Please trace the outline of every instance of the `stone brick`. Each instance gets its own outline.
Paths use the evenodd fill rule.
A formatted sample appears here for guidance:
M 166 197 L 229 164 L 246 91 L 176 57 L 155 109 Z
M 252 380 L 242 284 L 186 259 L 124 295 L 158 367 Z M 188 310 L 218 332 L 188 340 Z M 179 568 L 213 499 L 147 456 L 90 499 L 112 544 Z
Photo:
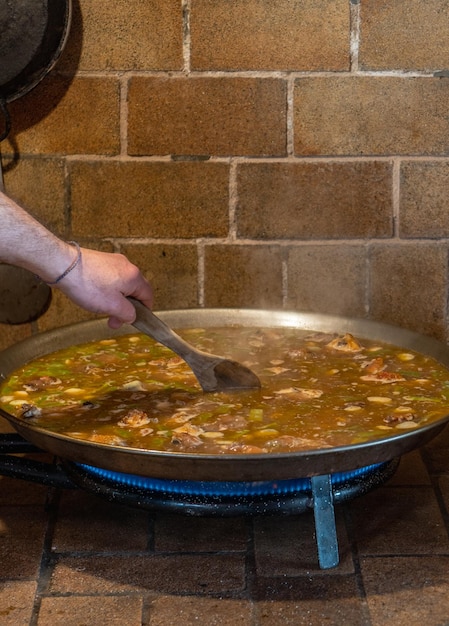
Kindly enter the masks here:
M 183 626 L 190 626 L 200 622 L 209 626 L 250 626 L 254 625 L 252 603 L 248 600 L 243 600 L 223 598 L 203 598 L 184 596 L 172 595 L 168 596 L 160 596 L 153 600 L 151 606 L 151 626 L 164 626 L 177 623 L 181 615 Z
M 184 533 L 179 533 L 179 516 L 159 514 L 156 518 L 154 527 L 155 537 L 155 550 L 159 552 L 211 552 L 230 551 L 235 552 L 239 551 L 244 552 L 246 548 L 248 539 L 248 532 L 244 518 L 236 518 L 186 517 L 183 522 Z
M 196 0 L 192 3 L 191 16 L 191 63 L 193 69 L 208 70 L 349 70 L 349 4 L 341 0 L 325 0 L 321 3 L 301 1 L 280 0 L 275 2 L 271 0 L 235 0 L 230 11 L 228 2 L 213 0 Z
M 445 287 L 447 283 L 447 245 L 417 244 L 406 245 L 374 245 L 370 253 L 370 316 L 377 320 L 390 323 L 441 339 L 445 337 L 445 314 L 446 308 Z
M 7 581 L 0 583 L 0 614 L 2 621 L 2 626 L 26 626 L 31 622 L 33 610 L 33 604 L 37 586 L 36 582 L 22 581 Z
M 257 613 L 260 617 L 260 624 L 264 626 L 295 626 L 301 624 L 309 626 L 323 626 L 323 624 L 360 625 L 365 621 L 365 611 L 361 600 L 354 590 L 354 580 L 350 577 L 323 577 L 319 580 L 306 576 L 292 579 L 286 583 L 282 584 L 282 577 L 271 579 L 266 579 L 263 586 L 265 595 L 269 597 L 268 601 L 259 602 L 257 606 Z M 298 621 L 299 613 L 305 618 Z
M 286 154 L 286 81 L 276 78 L 214 77 L 175 78 L 135 77 L 129 83 L 129 120 L 128 151 L 130 155 L 205 155 L 226 156 L 230 155 L 279 156 Z
M 448 443 L 449 435 L 449 429 L 445 428 L 438 436 L 425 446 L 425 453 L 429 459 L 431 470 L 437 474 L 447 473 L 449 465 L 449 447 Z
M 10 108 L 12 123 L 12 132 L 9 139 L 14 139 L 21 154 L 104 154 L 111 155 L 119 152 L 119 84 L 117 78 L 76 77 L 72 80 L 55 74 L 47 77 L 32 91 L 21 99 L 11 103 Z
M 66 557 L 60 558 L 54 569 L 50 587 L 50 593 L 95 594 L 125 593 L 151 590 L 166 593 L 206 595 L 241 592 L 245 587 L 245 555 L 233 553 L 189 554 L 139 554 L 121 555 L 84 555 L 80 557 L 70 554 Z M 77 576 L 73 574 L 76 569 Z
M 399 557 L 395 555 L 376 559 L 369 558 L 361 559 L 361 570 L 364 588 L 366 590 L 370 619 L 372 626 L 382 626 L 388 622 L 413 625 L 428 624 L 444 624 L 449 613 L 449 598 L 446 592 L 449 581 L 447 556 L 429 556 L 423 557 L 411 556 Z M 405 503 L 407 510 L 409 505 Z
M 157 244 L 123 244 L 120 249 L 128 258 L 138 266 L 144 275 L 152 284 L 154 295 L 154 310 L 187 308 L 198 306 L 198 258 L 196 246 L 187 244 L 181 245 Z
M 241 165 L 238 170 L 238 205 L 237 214 L 238 236 L 260 239 L 329 239 L 392 236 L 392 225 L 391 164 L 382 162 L 352 162 L 348 163 L 254 163 Z
M 411 486 L 424 485 L 429 486 L 431 483 L 429 473 L 423 461 L 421 451 L 419 450 L 415 450 L 401 456 L 399 467 L 397 471 L 387 484 L 390 486 Z
M 441 513 L 432 488 L 423 486 L 411 493 L 409 487 L 394 487 L 390 486 L 375 490 L 361 500 L 355 500 L 350 504 L 351 513 L 354 523 L 354 537 L 357 542 L 359 553 L 363 555 L 374 555 L 391 554 L 393 549 L 395 555 L 416 554 L 447 554 L 448 544 L 447 534 L 441 517 Z M 379 519 L 371 513 L 382 508 L 383 523 L 381 532 L 379 526 Z
M 2 506 L 1 513 L 0 536 L 0 556 L 2 565 L 1 580 L 26 580 L 37 579 L 41 560 L 46 524 L 46 516 L 41 505 L 27 507 L 25 506 L 18 507 Z
M 315 520 L 312 511 L 308 511 L 305 515 L 286 517 L 282 519 L 269 517 L 254 520 L 254 540 L 256 568 L 259 577 L 294 577 L 306 575 L 312 571 L 318 570 Z M 336 519 L 337 533 L 340 541 L 339 550 L 341 558 L 339 574 L 353 572 L 354 566 L 350 554 L 350 549 L 345 527 L 340 511 L 336 509 Z
M 446 508 L 448 508 L 449 506 L 449 476 L 445 475 L 446 476 L 441 476 L 438 481 L 438 484 L 441 491 Z
M 0 350 L 6 349 L 8 347 L 21 340 L 25 339 L 31 335 L 31 324 L 10 325 L 8 324 L 0 324 Z
M 410 238 L 415 237 L 440 238 L 449 236 L 448 206 L 449 188 L 449 162 L 445 161 L 408 161 L 401 163 L 400 190 L 400 207 L 399 232 L 401 237 Z
M 225 246 L 216 245 L 205 248 L 205 305 L 212 307 L 280 308 L 282 304 L 282 262 L 279 247 L 275 246 Z
M 447 0 L 436 0 L 432 2 L 423 2 L 419 0 L 399 0 L 392 2 L 385 0 L 364 0 L 361 4 L 360 68 L 364 69 L 385 70 L 397 69 L 408 70 L 438 70 L 447 67 L 449 52 L 449 8 Z
M 17 479 L 8 477 L 2 475 L 0 479 L 0 507 L 7 506 L 12 507 L 23 506 L 25 501 L 29 505 L 33 505 L 42 508 L 44 508 L 48 499 L 48 493 L 49 487 L 47 486 L 23 480 L 20 484 L 20 489 L 18 489 Z M 43 453 L 38 455 L 34 454 L 25 455 L 21 458 L 33 459 L 51 465 L 54 461 L 54 455 L 47 455 Z M 0 426 L 0 433 L 2 434 L 15 432 L 15 430 L 7 420 L 2 416 Z
M 86 311 L 75 304 L 58 289 L 53 289 L 51 304 L 49 308 L 37 321 L 37 327 L 40 332 L 67 325 L 88 320 L 94 318 L 94 314 Z
M 75 597 L 43 597 L 39 613 L 39 626 L 65 626 L 86 625 L 98 623 L 108 624 L 108 626 L 142 626 L 142 615 L 143 601 L 141 597 L 105 596 L 94 596 L 86 595 Z
M 74 3 L 72 25 L 66 48 L 60 61 L 57 66 L 58 71 L 76 68 L 80 70 L 169 70 L 182 69 L 183 62 L 182 43 L 182 8 L 179 0 L 158 0 L 151 2 L 142 2 L 142 0 L 117 0 L 113 2 L 105 2 L 101 0 L 80 0 L 80 6 Z
M 194 162 L 161 162 L 82 161 L 71 164 L 72 203 L 72 226 L 74 234 L 89 237 L 141 237 L 190 238 L 214 236 L 226 236 L 228 231 L 228 187 L 229 165 L 222 163 Z
M 144 511 L 106 502 L 96 496 L 88 494 L 83 490 L 67 490 L 63 492 L 58 510 L 58 519 L 52 542 L 52 552 L 93 552 L 110 551 L 133 552 L 146 549 L 148 541 L 148 513 Z
M 307 246 L 290 248 L 288 255 L 288 292 L 287 307 L 297 310 L 358 317 L 364 317 L 366 313 L 366 252 L 363 246 Z
M 295 132 L 294 147 L 296 155 L 386 155 L 395 154 L 446 155 L 449 149 L 449 119 L 447 115 L 447 103 L 449 96 L 449 82 L 448 78 L 376 76 L 325 76 L 301 78 L 295 82 L 294 125 Z
M 65 214 L 65 165 L 63 159 L 31 159 L 21 158 L 14 166 L 6 170 L 4 176 L 5 187 L 9 195 L 15 199 L 20 205 L 29 210 L 31 214 L 42 222 L 51 230 L 60 236 L 64 236 L 67 226 Z

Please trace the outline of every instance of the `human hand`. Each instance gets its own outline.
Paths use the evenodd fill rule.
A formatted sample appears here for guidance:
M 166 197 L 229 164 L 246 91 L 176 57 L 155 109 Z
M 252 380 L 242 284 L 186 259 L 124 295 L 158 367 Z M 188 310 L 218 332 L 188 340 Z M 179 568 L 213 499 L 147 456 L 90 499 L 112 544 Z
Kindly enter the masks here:
M 132 304 L 127 300 L 126 296 L 131 296 L 139 300 L 151 309 L 153 302 L 153 294 L 151 285 L 144 277 L 138 268 L 133 264 L 122 254 L 102 252 L 81 247 L 81 259 L 74 269 L 58 283 L 57 287 L 73 301 L 88 311 L 109 316 L 108 324 L 110 328 L 117 329 L 121 327 L 123 323 L 132 323 L 135 319 L 136 312 Z

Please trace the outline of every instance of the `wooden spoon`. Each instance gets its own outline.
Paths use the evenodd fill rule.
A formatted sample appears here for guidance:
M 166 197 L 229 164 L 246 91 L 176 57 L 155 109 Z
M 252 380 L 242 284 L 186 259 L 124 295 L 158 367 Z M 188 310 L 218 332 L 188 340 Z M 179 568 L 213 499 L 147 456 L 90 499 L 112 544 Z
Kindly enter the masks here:
M 170 327 L 139 301 L 130 297 L 128 298 L 136 308 L 136 319 L 133 326 L 143 333 L 147 334 L 179 355 L 191 368 L 203 390 L 209 392 L 241 389 L 260 388 L 261 384 L 259 378 L 247 367 L 237 362 L 219 356 L 208 354 L 193 347 L 176 334 Z

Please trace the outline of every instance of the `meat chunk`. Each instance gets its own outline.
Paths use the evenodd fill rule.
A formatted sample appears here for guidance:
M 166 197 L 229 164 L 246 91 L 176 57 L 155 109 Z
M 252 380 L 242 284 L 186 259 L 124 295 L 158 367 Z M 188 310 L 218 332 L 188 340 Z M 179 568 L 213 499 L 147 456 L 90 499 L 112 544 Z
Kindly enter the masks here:
M 21 405 L 21 410 L 20 417 L 30 420 L 34 418 L 38 418 L 41 414 L 42 413 L 41 409 L 36 406 L 32 404 L 25 403 Z
M 275 392 L 276 395 L 283 396 L 287 395 L 291 398 L 295 400 L 311 400 L 320 398 L 323 394 L 323 391 L 319 389 L 299 388 L 295 387 L 289 387 Z
M 362 363 L 361 365 L 364 370 L 367 374 L 376 374 L 384 370 L 385 370 L 386 366 L 382 357 L 378 357 L 370 361 Z
M 177 450 L 182 451 L 187 451 L 195 448 L 204 442 L 198 436 L 183 432 L 178 432 L 173 434 L 170 442 Z
M 349 333 L 347 333 L 343 336 L 339 336 L 326 344 L 327 347 L 332 349 L 344 352 L 359 352 L 363 349 L 359 342 Z
M 415 421 L 416 416 L 411 409 L 408 411 L 397 412 L 394 414 L 389 414 L 383 419 L 384 423 L 389 424 L 399 424 L 403 422 L 410 421 Z
M 242 415 L 222 415 L 212 422 L 205 423 L 203 427 L 205 431 L 213 431 L 222 432 L 230 430 L 242 430 L 248 427 L 248 420 Z
M 300 437 L 296 437 L 288 435 L 282 435 L 275 439 L 271 440 L 266 443 L 267 448 L 273 450 L 282 451 L 297 450 L 320 447 L 330 447 L 323 441 L 319 441 Z
M 28 391 L 39 391 L 46 388 L 51 386 L 55 386 L 61 384 L 61 380 L 59 378 L 51 376 L 42 376 L 28 381 L 22 386 Z
M 177 434 L 184 433 L 195 436 L 198 436 L 204 432 L 204 430 L 200 427 L 196 425 L 188 423 L 186 423 L 181 426 L 176 428 L 173 432 Z
M 151 422 L 151 420 L 145 412 L 139 409 L 131 409 L 120 421 L 119 419 L 118 425 L 125 428 L 139 428 Z
M 118 436 L 99 433 L 90 433 L 86 440 L 91 442 L 109 445 L 116 446 L 122 446 L 126 445 L 126 441 Z M 79 435 L 73 435 L 77 438 L 80 438 Z M 70 436 L 72 433 L 66 433 Z
M 381 372 L 360 376 L 361 380 L 374 382 L 378 382 L 384 384 L 402 382 L 406 380 L 402 375 L 391 372 L 381 371 Z

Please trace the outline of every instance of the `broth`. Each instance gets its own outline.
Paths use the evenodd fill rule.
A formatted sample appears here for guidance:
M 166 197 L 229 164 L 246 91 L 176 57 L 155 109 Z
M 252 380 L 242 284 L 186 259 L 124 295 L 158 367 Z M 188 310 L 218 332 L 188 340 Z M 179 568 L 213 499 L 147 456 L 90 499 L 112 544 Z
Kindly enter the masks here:
M 142 334 L 131 334 L 70 347 L 34 360 L 12 373 L 0 388 L 0 406 L 5 411 L 49 431 L 75 438 L 110 445 L 173 452 L 207 454 L 238 454 L 291 452 L 350 445 L 387 437 L 437 421 L 449 414 L 449 370 L 434 359 L 410 350 L 372 341 L 288 328 L 254 328 L 227 327 L 183 330 L 178 333 L 202 350 L 241 361 L 259 375 L 262 389 L 204 394 L 188 366 L 169 350 Z M 238 351 L 246 355 L 238 360 Z

